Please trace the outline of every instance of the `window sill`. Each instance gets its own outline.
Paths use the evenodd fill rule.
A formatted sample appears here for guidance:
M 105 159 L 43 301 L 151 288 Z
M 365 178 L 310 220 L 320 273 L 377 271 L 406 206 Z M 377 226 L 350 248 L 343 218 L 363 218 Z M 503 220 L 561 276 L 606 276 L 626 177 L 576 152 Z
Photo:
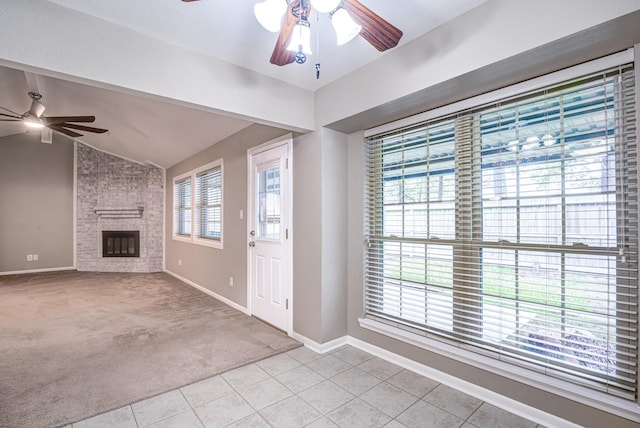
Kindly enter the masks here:
M 172 237 L 173 240 L 190 243 L 192 242 L 192 238 L 189 236 L 175 235 L 175 233 Z
M 219 249 L 223 249 L 223 245 L 222 241 L 212 240 L 197 238 L 188 237 L 177 235 L 173 235 L 172 238 L 173 240 L 202 246 Z
M 222 241 L 207 239 L 198 238 L 194 238 L 193 241 L 194 244 L 210 247 L 219 249 L 223 249 Z
M 603 393 L 525 368 L 484 356 L 466 349 L 462 345 L 458 346 L 410 332 L 386 323 L 367 318 L 358 318 L 360 327 L 409 344 L 444 356 L 480 369 L 499 375 L 553 394 L 561 396 L 615 415 L 635 421 L 640 421 L 640 407 L 635 403 Z

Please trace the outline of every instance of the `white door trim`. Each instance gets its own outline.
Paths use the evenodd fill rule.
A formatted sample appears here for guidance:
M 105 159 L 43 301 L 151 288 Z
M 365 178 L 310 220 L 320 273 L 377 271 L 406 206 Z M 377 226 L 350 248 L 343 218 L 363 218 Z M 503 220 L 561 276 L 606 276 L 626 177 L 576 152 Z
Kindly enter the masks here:
M 286 333 L 290 336 L 293 334 L 293 309 L 294 305 L 293 294 L 293 230 L 292 226 L 293 204 L 293 147 L 292 134 L 290 133 L 271 140 L 247 150 L 247 199 L 246 222 L 247 227 L 245 241 L 246 249 L 247 271 L 247 303 L 246 305 L 249 316 L 253 314 L 252 309 L 252 302 L 253 288 L 255 285 L 252 280 L 252 262 L 249 250 L 249 246 L 251 227 L 251 218 L 254 202 L 253 198 L 254 186 L 253 172 L 251 166 L 251 157 L 256 154 L 272 149 L 276 147 L 286 145 L 287 147 L 287 166 L 286 170 L 287 177 L 286 184 L 289 197 L 287 209 L 287 222 L 284 226 L 288 231 L 287 248 L 288 266 L 286 267 L 287 283 L 286 290 L 288 298 L 287 325 Z

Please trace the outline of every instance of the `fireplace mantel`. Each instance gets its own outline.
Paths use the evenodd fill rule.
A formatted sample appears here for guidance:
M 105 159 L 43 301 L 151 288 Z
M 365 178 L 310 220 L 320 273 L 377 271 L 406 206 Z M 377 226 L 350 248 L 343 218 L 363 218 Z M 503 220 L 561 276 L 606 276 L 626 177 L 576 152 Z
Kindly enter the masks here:
M 144 210 L 144 207 L 141 206 L 133 208 L 96 208 L 94 211 L 96 215 L 101 218 L 116 219 L 121 219 L 142 218 Z

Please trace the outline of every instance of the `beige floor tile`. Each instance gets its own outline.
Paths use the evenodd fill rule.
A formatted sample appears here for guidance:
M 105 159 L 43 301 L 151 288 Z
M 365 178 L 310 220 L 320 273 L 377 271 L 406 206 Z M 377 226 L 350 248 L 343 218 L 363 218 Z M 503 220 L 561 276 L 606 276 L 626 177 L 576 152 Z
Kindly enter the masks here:
M 324 381 L 325 379 L 321 376 L 304 365 L 274 377 L 281 383 L 294 392 L 297 393 L 307 389 L 312 386 Z
M 141 428 L 182 412 L 190 409 L 189 404 L 179 390 L 173 390 L 166 393 L 132 404 L 131 406 L 137 422 Z
M 349 392 L 355 395 L 359 395 L 381 383 L 382 380 L 355 367 L 338 374 L 330 379 L 332 381 Z
M 272 428 L 270 424 L 259 414 L 256 412 L 225 427 L 226 428 Z
M 192 407 L 197 407 L 217 399 L 234 392 L 230 385 L 220 376 L 215 376 L 181 388 L 183 394 Z
M 424 397 L 423 400 L 462 419 L 466 420 L 482 403 L 482 401 L 476 398 L 457 390 L 441 384 L 435 388 Z
M 378 357 L 375 357 L 357 366 L 358 368 L 383 380 L 385 380 L 399 373 L 402 369 L 401 367 L 391 363 Z
M 362 394 L 360 398 L 377 409 L 382 411 L 393 418 L 401 413 L 417 401 L 420 399 L 386 382 L 383 382 Z
M 194 410 L 190 410 L 186 411 L 162 420 L 153 424 L 148 426 L 147 428 L 203 428 L 203 425 L 193 411 Z
M 137 428 L 136 420 L 135 420 L 134 415 L 130 406 L 126 406 L 91 418 L 72 424 L 73 428 Z
M 332 382 L 327 380 L 308 389 L 299 393 L 299 396 L 308 403 L 323 414 L 326 414 L 343 405 L 349 401 L 355 398 L 355 396 L 341 388 Z
M 294 428 L 303 427 L 323 416 L 298 396 L 293 396 L 289 398 L 260 411 L 260 413 L 273 427 L 282 428 Z
M 536 428 L 536 423 L 489 404 L 488 403 L 484 403 L 469 417 L 468 422 L 480 428 Z
M 330 420 L 342 428 L 371 428 L 382 427 L 391 421 L 390 417 L 360 399 L 354 399 L 328 415 Z
M 272 376 L 276 376 L 283 373 L 291 370 L 301 365 L 301 363 L 290 356 L 286 354 L 281 354 L 262 360 L 256 363 L 260 367 Z
M 308 367 L 323 377 L 328 378 L 335 376 L 337 374 L 350 369 L 352 365 L 331 355 L 328 355 L 313 361 L 307 364 L 307 368 Z
M 222 374 L 220 375 L 236 390 L 245 388 L 267 379 L 270 377 L 264 370 L 255 364 L 250 364 Z
M 244 389 L 238 391 L 243 398 L 256 410 L 260 410 L 273 404 L 283 400 L 289 397 L 293 394 L 290 390 L 273 378 L 268 379 Z
M 437 381 L 430 379 L 405 369 L 389 378 L 387 382 L 402 389 L 411 394 L 419 398 L 421 398 L 440 384 Z
M 198 407 L 194 409 L 197 415 L 204 424 L 206 428 L 222 427 L 228 425 L 255 413 L 254 409 L 237 393 L 233 393 L 219 399 Z
M 432 405 L 423 401 L 419 400 L 395 419 L 409 428 L 422 428 L 426 427 L 435 428 L 454 428 L 463 425 L 463 420 Z

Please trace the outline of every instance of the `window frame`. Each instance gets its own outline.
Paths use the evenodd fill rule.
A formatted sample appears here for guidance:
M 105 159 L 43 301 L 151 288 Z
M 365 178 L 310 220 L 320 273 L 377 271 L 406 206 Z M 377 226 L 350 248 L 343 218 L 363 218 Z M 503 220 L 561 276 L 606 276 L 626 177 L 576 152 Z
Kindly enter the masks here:
M 219 159 L 201 166 L 173 178 L 174 187 L 173 198 L 173 205 L 174 225 L 172 238 L 175 240 L 218 249 L 223 249 L 224 229 L 224 170 L 223 159 Z M 219 239 L 213 238 L 208 238 L 200 236 L 200 222 L 201 220 L 199 210 L 198 185 L 199 175 L 205 172 L 216 168 L 220 168 L 220 201 L 219 205 L 220 217 L 220 235 Z M 178 225 L 177 219 L 175 218 L 177 210 L 175 196 L 175 184 L 187 178 L 191 179 L 191 233 L 189 236 L 178 234 L 176 229 Z
M 384 322 L 364 315 L 359 321 L 361 327 L 446 356 L 457 360 L 521 382 L 526 382 L 543 390 L 573 398 L 577 401 L 626 417 L 640 415 L 640 410 L 635 402 L 620 398 L 551 376 L 542 374 L 539 369 L 525 364 L 504 362 L 509 358 L 498 360 L 490 349 L 483 353 L 468 350 L 472 347 L 427 332 L 415 330 L 405 327 L 401 328 L 392 322 Z M 396 129 L 409 127 L 415 124 L 444 117 L 485 104 L 533 91 L 589 74 L 634 61 L 633 48 L 623 52 L 573 67 L 459 102 L 374 128 L 365 131 L 364 136 L 367 138 L 391 132 Z M 366 226 L 368 211 L 372 209 L 367 201 L 369 189 L 365 189 L 365 202 L 363 214 Z M 444 244 L 443 240 L 438 240 L 440 244 Z M 365 228 L 365 238 L 368 233 Z M 640 90 L 636 85 L 636 92 Z

